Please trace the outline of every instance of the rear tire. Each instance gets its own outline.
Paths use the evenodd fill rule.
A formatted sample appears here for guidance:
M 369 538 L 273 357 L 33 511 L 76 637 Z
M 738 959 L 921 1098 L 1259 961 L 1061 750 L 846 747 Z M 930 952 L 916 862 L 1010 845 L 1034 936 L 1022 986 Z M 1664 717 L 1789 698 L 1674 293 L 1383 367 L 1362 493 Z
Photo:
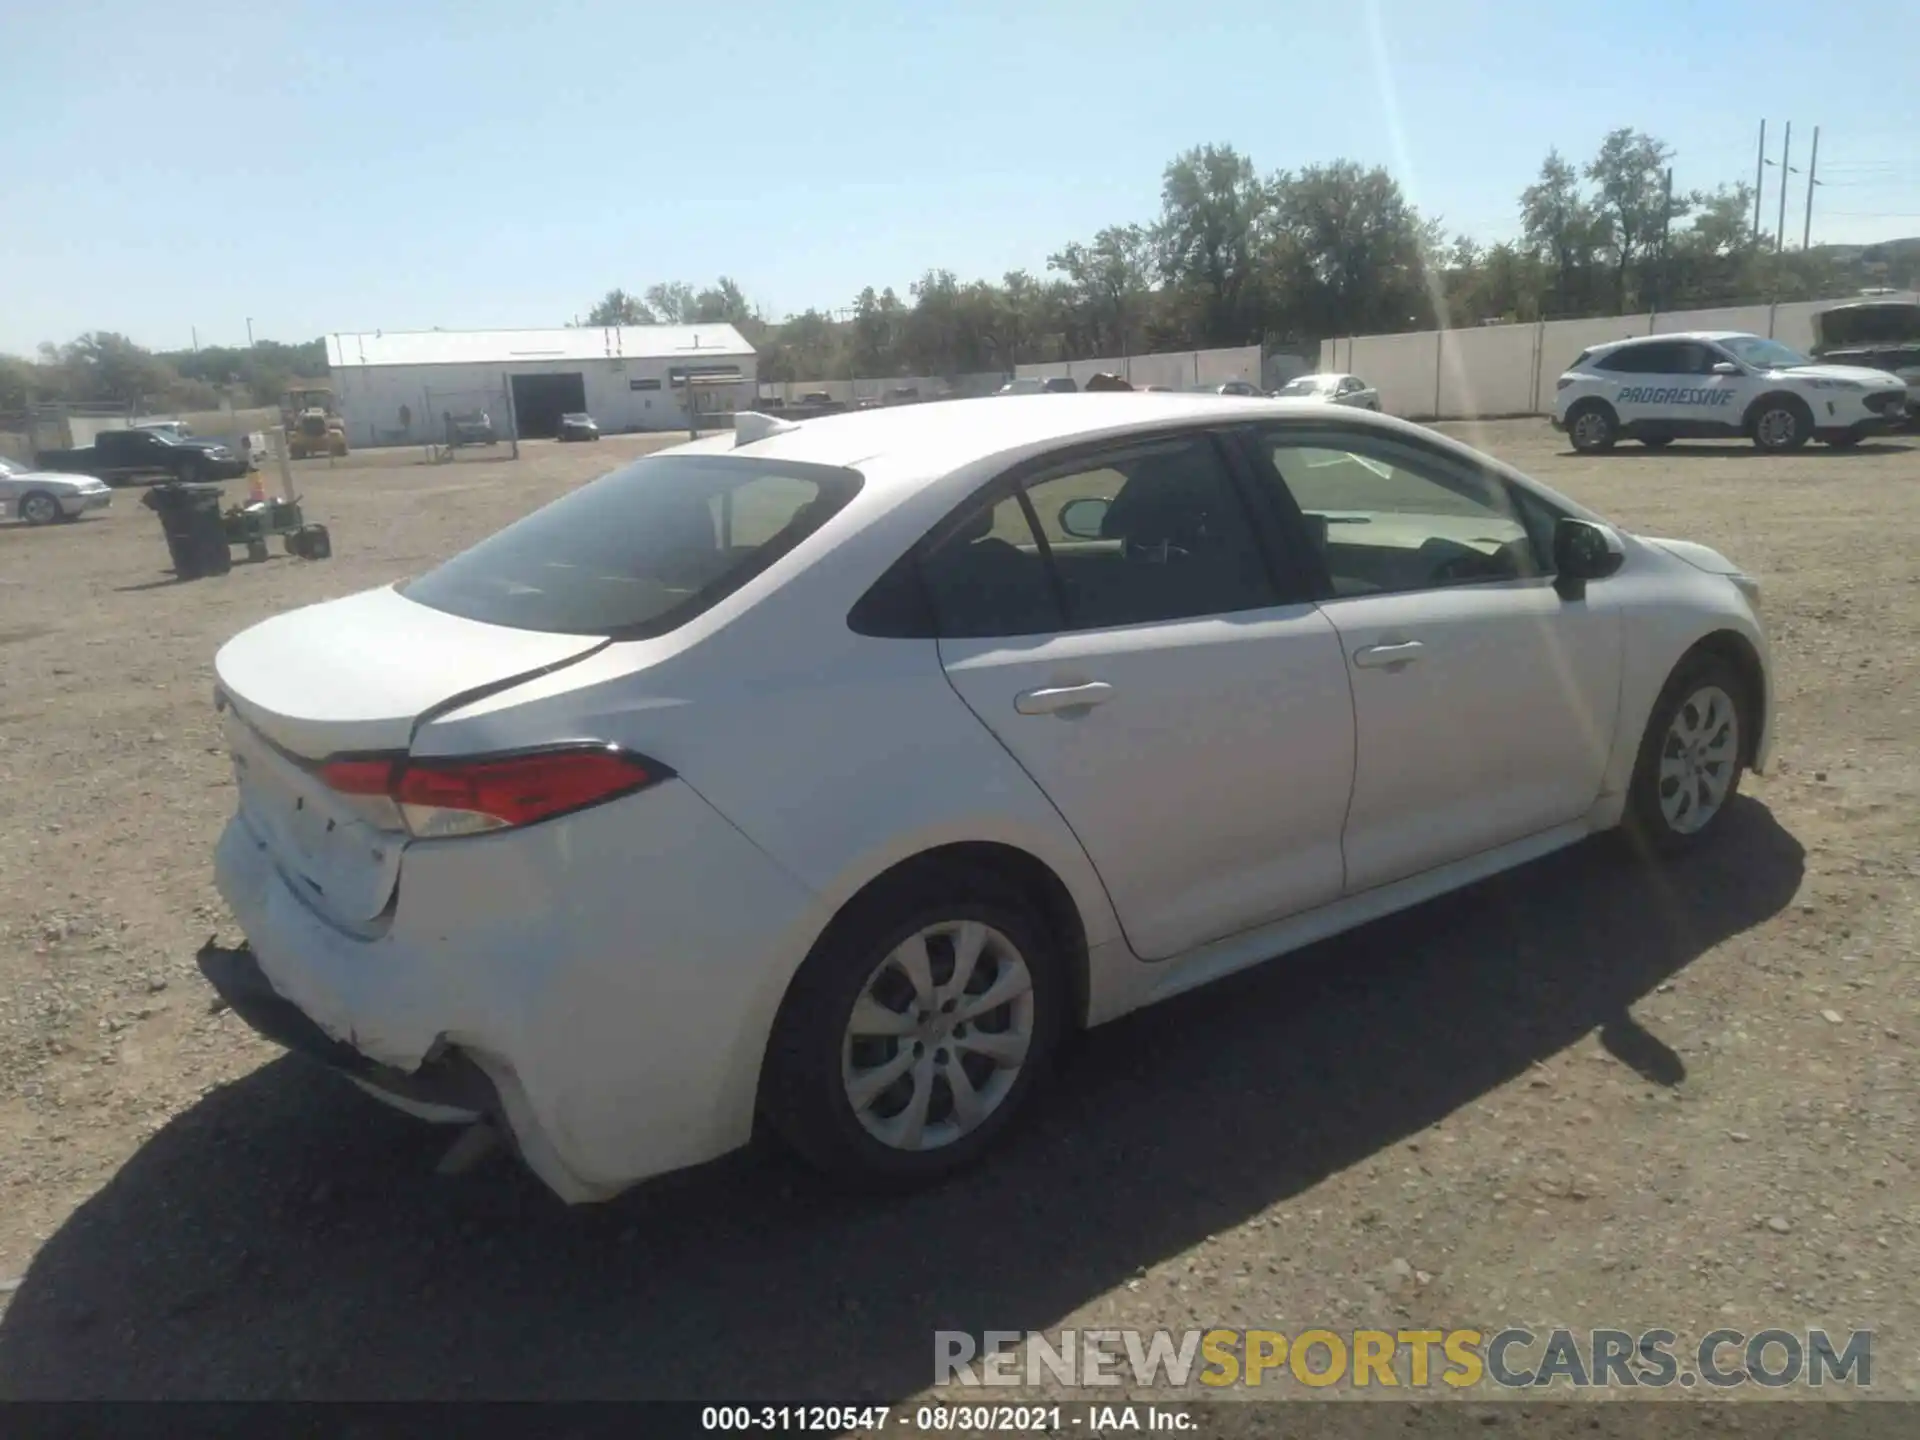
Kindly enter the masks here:
M 1853 433 L 1843 433 L 1826 438 L 1823 443 L 1829 448 L 1839 450 L 1851 449 L 1859 445 L 1863 439 L 1861 435 Z
M 772 1127 L 805 1161 L 840 1181 L 865 1189 L 899 1189 L 933 1182 L 966 1167 L 990 1149 L 1032 1108 L 1067 1020 L 1069 986 L 1057 943 L 1027 898 L 993 873 L 944 867 L 906 874 L 853 901 L 829 927 L 797 974 L 775 1023 L 761 1082 L 761 1110 Z
M 1786 453 L 1803 447 L 1812 436 L 1813 418 L 1805 403 L 1794 396 L 1771 396 L 1763 399 L 1756 408 L 1751 425 L 1752 438 L 1756 448 L 1768 453 Z
M 1670 435 L 1650 435 L 1640 437 L 1640 443 L 1650 449 L 1659 449 L 1670 445 L 1673 441 L 1674 437 Z
M 1619 427 L 1617 416 L 1605 402 L 1589 400 L 1576 405 L 1568 414 L 1567 431 L 1574 450 L 1583 454 L 1603 453 L 1612 449 L 1618 439 Z
M 1719 655 L 1700 654 L 1681 662 L 1652 707 L 1630 786 L 1624 828 L 1644 849 L 1656 854 L 1677 854 L 1699 847 L 1719 828 L 1724 813 L 1736 797 L 1742 776 L 1753 709 L 1746 679 L 1736 667 Z
M 17 515 L 27 526 L 36 527 L 56 523 L 63 517 L 57 499 L 45 491 L 35 490 L 26 492 L 19 501 L 17 507 Z

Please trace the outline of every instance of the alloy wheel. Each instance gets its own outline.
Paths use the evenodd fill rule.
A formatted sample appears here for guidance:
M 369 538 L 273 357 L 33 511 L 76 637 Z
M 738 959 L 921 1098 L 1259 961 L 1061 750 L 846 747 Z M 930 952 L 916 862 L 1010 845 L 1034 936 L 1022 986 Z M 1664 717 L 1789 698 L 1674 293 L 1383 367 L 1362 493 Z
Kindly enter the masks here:
M 1758 436 L 1763 446 L 1769 449 L 1783 449 L 1791 445 L 1796 437 L 1798 428 L 1798 420 L 1793 411 L 1783 408 L 1767 410 L 1760 418 L 1756 427 Z
M 1661 811 L 1668 826 L 1677 834 L 1692 834 L 1704 828 L 1724 805 L 1732 786 L 1739 755 L 1739 716 L 1731 696 L 1716 684 L 1697 688 L 1676 710 L 1661 746 L 1658 777 L 1658 794 Z
M 980 921 L 939 922 L 916 931 L 884 957 L 864 982 L 846 1024 L 842 1048 L 842 1080 L 846 1098 L 864 1130 L 889 1148 L 906 1151 L 932 1150 L 954 1143 L 977 1128 L 1007 1100 L 1026 1061 L 1035 1031 L 1034 978 L 1026 960 L 1007 935 Z

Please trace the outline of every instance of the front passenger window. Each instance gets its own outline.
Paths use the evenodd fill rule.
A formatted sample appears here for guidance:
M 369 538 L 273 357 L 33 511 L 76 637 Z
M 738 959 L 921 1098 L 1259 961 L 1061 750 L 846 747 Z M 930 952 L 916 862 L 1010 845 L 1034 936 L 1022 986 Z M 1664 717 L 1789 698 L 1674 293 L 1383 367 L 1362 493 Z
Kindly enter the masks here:
M 1400 592 L 1534 577 L 1542 573 L 1541 550 L 1504 486 L 1481 472 L 1387 442 L 1355 437 L 1290 435 L 1273 436 L 1268 445 L 1273 467 L 1303 515 L 1337 596 Z

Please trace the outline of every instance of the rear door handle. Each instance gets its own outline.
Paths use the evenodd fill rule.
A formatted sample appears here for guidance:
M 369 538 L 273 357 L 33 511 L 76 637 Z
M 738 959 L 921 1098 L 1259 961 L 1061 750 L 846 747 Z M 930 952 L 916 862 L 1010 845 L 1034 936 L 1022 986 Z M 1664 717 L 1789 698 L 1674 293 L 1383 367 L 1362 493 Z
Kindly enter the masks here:
M 1026 715 L 1043 715 L 1101 704 L 1113 694 L 1113 686 L 1104 682 L 1090 682 L 1084 684 L 1060 687 L 1041 688 L 1019 693 L 1015 698 L 1015 708 L 1018 713 Z
M 1354 664 L 1361 668 L 1397 668 L 1417 660 L 1425 650 L 1423 644 L 1417 640 L 1396 643 L 1375 645 L 1361 648 L 1354 653 Z

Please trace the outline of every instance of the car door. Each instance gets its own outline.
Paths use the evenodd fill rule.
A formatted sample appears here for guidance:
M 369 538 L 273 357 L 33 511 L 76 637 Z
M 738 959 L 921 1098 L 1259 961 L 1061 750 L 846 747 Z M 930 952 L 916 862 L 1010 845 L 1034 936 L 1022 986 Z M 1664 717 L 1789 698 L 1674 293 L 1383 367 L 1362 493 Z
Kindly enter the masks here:
M 1739 401 L 1745 381 L 1744 366 L 1738 375 L 1714 374 L 1713 363 L 1728 358 L 1702 341 L 1679 340 L 1645 348 L 1656 352 L 1643 383 L 1650 391 L 1648 399 L 1652 412 L 1665 421 L 1672 433 L 1681 436 L 1711 436 L 1736 425 L 1741 408 Z
M 936 619 L 942 663 L 955 690 L 1048 796 L 1080 840 L 1107 888 L 1130 947 L 1153 961 L 1337 898 L 1344 883 L 1340 838 L 1353 778 L 1353 710 L 1339 635 L 1296 575 L 1277 574 L 1249 519 L 1246 492 L 1220 442 L 1205 432 L 1073 454 L 1012 477 L 974 502 L 922 556 L 921 566 Z
M 1264 429 L 1254 444 L 1277 502 L 1300 522 L 1326 573 L 1323 612 L 1338 631 L 1353 690 L 1357 735 L 1355 783 L 1342 843 L 1348 892 L 1364 891 L 1577 820 L 1595 803 L 1613 739 L 1622 659 L 1622 623 L 1615 596 L 1604 583 L 1589 586 L 1583 598 L 1563 599 L 1549 577 L 1553 513 L 1539 500 L 1459 453 L 1365 427 L 1337 423 Z

